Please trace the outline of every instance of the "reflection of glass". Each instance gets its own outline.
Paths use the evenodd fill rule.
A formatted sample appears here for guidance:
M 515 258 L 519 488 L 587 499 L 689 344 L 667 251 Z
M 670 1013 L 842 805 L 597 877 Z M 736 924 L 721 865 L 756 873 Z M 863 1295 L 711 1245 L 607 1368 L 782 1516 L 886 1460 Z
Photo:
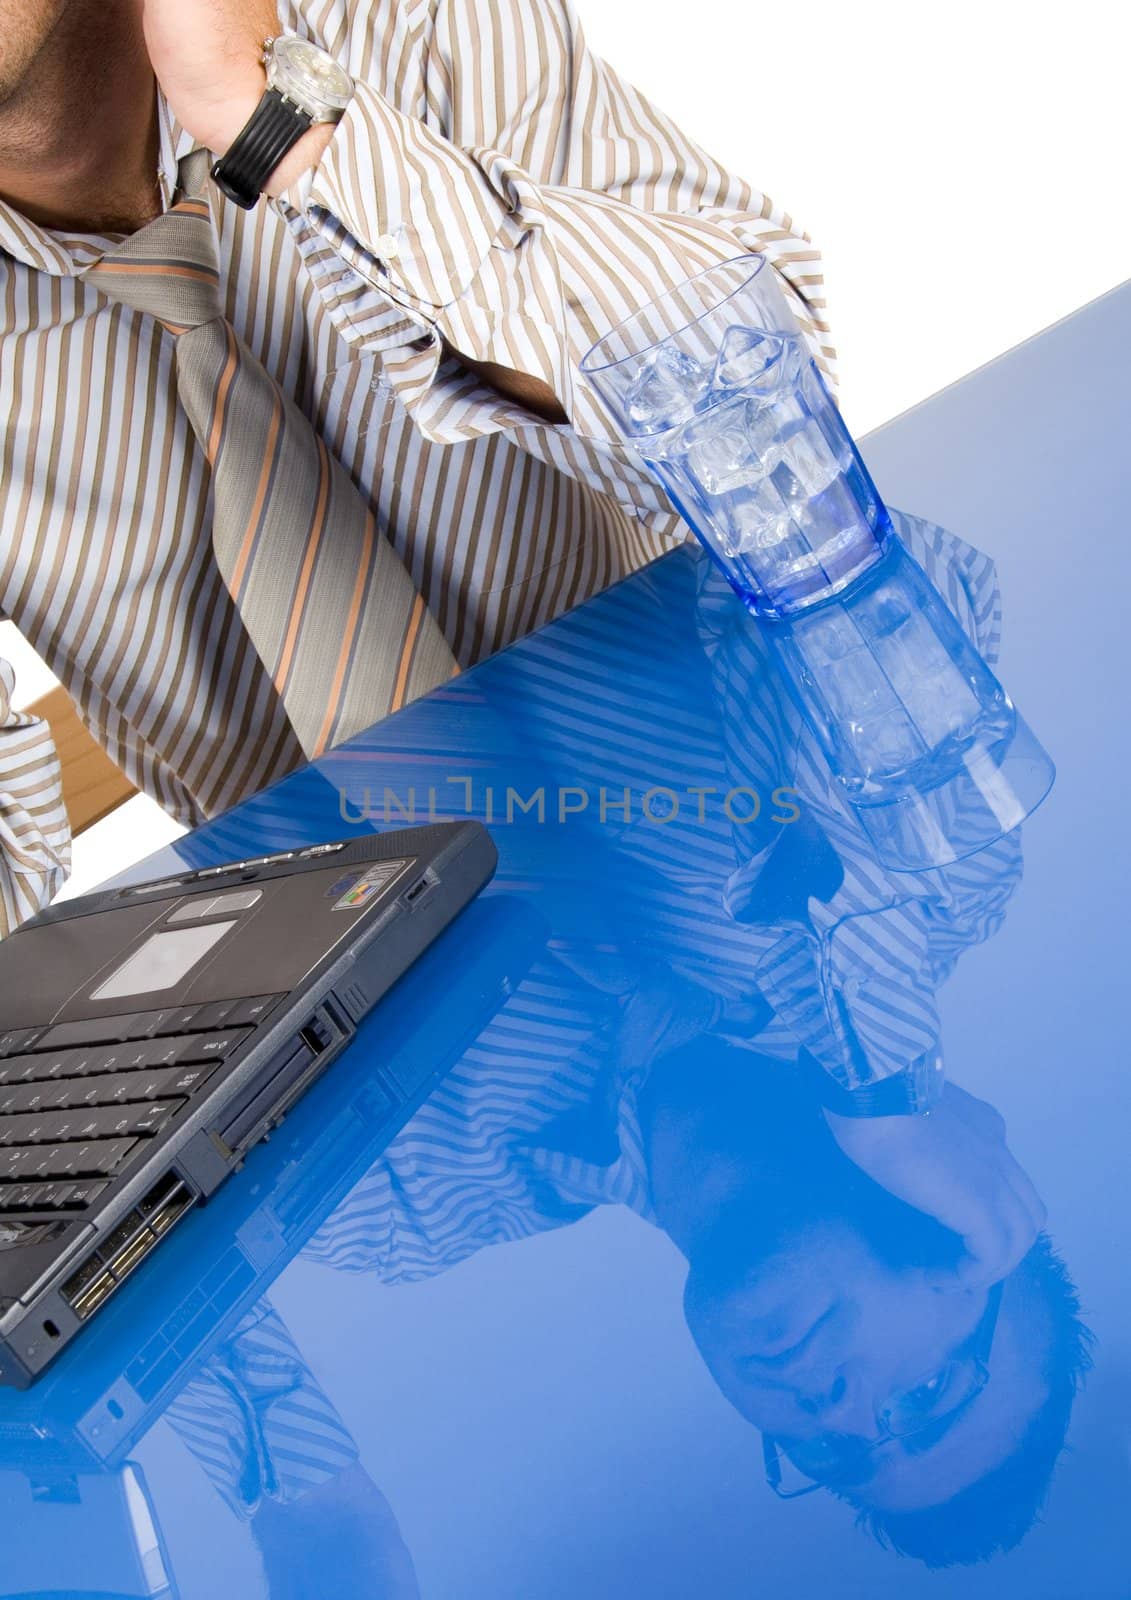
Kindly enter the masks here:
M 749 607 L 766 616 L 789 615 L 840 590 L 876 562 L 892 531 L 887 512 L 804 343 L 769 264 L 761 255 L 745 255 L 702 272 L 616 327 L 585 356 L 581 370 L 614 411 L 622 428 Z
M 854 806 L 882 862 L 898 870 L 924 870 L 960 859 L 1013 829 L 1041 802 L 1054 781 L 1052 764 L 929 580 L 894 537 L 891 519 L 828 392 L 766 258 L 752 253 L 707 269 L 644 307 L 592 346 L 581 369 L 748 608 L 764 621 L 780 662 L 846 799 Z
M 937 590 L 897 539 L 883 558 L 852 591 L 809 613 L 765 625 L 764 634 L 805 718 L 816 734 L 842 795 L 853 808 L 882 861 L 900 871 L 941 866 L 974 853 L 1016 827 L 1046 796 L 1054 779 L 1053 764 Z
M 990 1289 L 985 1310 L 964 1351 L 957 1354 L 939 1371 L 897 1395 L 877 1412 L 878 1437 L 868 1441 L 830 1434 L 786 1444 L 767 1434 L 762 1437 L 767 1483 L 780 1499 L 798 1498 L 819 1489 L 855 1481 L 875 1451 L 890 1441 L 920 1437 L 964 1411 L 990 1381 L 989 1363 L 1005 1285 L 1001 1281 Z

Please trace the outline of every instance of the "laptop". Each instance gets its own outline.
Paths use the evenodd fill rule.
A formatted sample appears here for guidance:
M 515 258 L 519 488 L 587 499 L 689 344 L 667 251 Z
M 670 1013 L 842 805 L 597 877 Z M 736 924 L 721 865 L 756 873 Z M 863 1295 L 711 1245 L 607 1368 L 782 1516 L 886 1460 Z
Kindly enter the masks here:
M 206 1363 L 223 1350 L 247 1314 L 384 1153 L 395 1133 L 493 1020 L 546 947 L 548 930 L 530 901 L 490 896 L 471 907 L 398 984 L 350 1053 L 258 1152 L 244 1180 L 228 1185 L 203 1215 L 191 1219 L 98 1320 L 87 1336 L 29 1392 L 0 1394 L 0 1524 L 6 1532 L 0 1595 L 93 1593 L 169 1599 L 178 1593 L 156 1501 L 135 1458 L 142 1441 Z
M 353 1038 L 362 1020 L 490 878 L 498 858 L 486 829 L 468 820 L 303 847 L 98 893 L 49 909 L 0 944 L 0 1382 L 25 1388 L 69 1345 L 193 1207 L 206 1201 Z M 388 1084 L 388 1137 L 411 1111 L 413 1083 Z

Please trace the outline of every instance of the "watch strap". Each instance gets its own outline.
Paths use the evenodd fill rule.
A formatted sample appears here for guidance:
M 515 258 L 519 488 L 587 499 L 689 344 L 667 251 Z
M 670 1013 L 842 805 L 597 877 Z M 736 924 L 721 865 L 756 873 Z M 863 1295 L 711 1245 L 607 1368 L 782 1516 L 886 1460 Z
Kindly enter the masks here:
M 242 208 L 250 210 L 256 205 L 269 178 L 285 157 L 312 124 L 312 115 L 298 107 L 275 88 L 266 91 L 252 115 L 227 152 L 213 166 L 211 176 L 221 191 Z
M 926 1115 L 939 1103 L 944 1083 L 944 1072 L 941 1054 L 931 1050 L 902 1071 L 887 1077 L 850 1089 L 840 1084 L 811 1056 L 806 1057 L 817 1098 L 826 1109 L 844 1117 L 867 1118 L 903 1115 Z

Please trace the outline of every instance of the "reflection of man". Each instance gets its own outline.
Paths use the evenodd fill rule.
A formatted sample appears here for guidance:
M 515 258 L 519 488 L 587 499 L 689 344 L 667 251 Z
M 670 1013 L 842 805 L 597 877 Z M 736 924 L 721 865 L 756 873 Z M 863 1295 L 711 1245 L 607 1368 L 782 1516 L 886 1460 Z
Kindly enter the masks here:
M 645 300 L 717 261 L 763 248 L 781 274 L 823 365 L 820 265 L 806 239 L 759 193 L 725 172 L 589 50 L 570 0 L 446 1 L 424 7 L 374 0 L 0 0 L 0 406 L 4 443 L 0 513 L 0 605 L 56 668 L 96 736 L 133 781 L 186 823 L 213 815 L 435 683 L 635 568 L 687 534 L 663 493 L 620 443 L 577 371 L 589 342 Z M 0 665 L 0 932 L 31 912 L 62 881 L 69 841 L 48 729 L 11 711 L 11 673 Z M 274 104 L 275 129 L 235 162 L 231 149 L 267 90 L 263 41 L 281 33 L 268 54 L 297 106 L 342 118 L 311 127 L 284 153 L 298 114 Z M 229 156 L 229 187 L 258 203 L 250 211 L 204 178 L 214 155 Z
M 1059 1453 L 1088 1343 L 1068 1276 L 1043 1235 L 997 1286 L 975 1286 L 953 1273 L 962 1248 L 953 1232 L 868 1177 L 837 1147 L 820 1108 L 785 1064 L 703 1034 L 689 998 L 674 1026 L 644 987 L 615 998 L 592 987 L 570 964 L 542 959 L 409 1126 L 305 1248 L 307 1258 L 404 1285 L 446 1270 L 480 1249 L 569 1224 L 601 1204 L 624 1204 L 668 1233 L 689 1263 L 685 1306 L 690 1330 L 715 1380 L 736 1409 L 766 1435 L 773 1484 L 787 1493 L 821 1482 L 863 1510 L 878 1536 L 933 1564 L 981 1559 L 1015 1544 L 1032 1524 Z M 233 1342 L 251 1349 L 208 1364 L 168 1414 L 231 1503 L 241 1481 L 261 1482 L 264 1441 L 276 1452 L 275 1489 L 252 1523 L 276 1532 L 315 1486 L 324 1502 L 359 1472 L 348 1435 L 272 1314 L 261 1308 Z M 972 1174 L 993 1170 L 1004 1193 L 1029 1186 L 1006 1149 L 1001 1121 L 993 1109 L 949 1086 L 945 1103 L 956 1147 L 965 1142 Z M 262 1366 L 286 1366 L 293 1391 L 274 1395 L 272 1424 L 257 1434 L 222 1395 L 231 1369 Z M 644 1071 L 624 1068 L 650 1033 L 663 1053 Z M 223 1450 L 205 1436 L 226 1429 Z M 938 1181 L 955 1186 L 953 1161 Z
M 660 1064 L 647 1091 L 645 1110 L 657 1218 L 690 1261 L 684 1308 L 699 1350 L 728 1401 L 766 1435 L 771 1483 L 787 1496 L 823 1484 L 850 1501 L 881 1540 L 934 1566 L 984 1559 L 1017 1543 L 1033 1524 L 1063 1444 L 1075 1390 L 1088 1365 L 1089 1336 L 1079 1321 L 1076 1294 L 1044 1234 L 1005 1279 L 987 1288 L 945 1281 L 955 1242 L 931 1220 L 865 1180 L 840 1154 L 816 1119 L 793 1115 L 765 1129 L 763 1094 L 752 1084 L 745 1063 L 711 1057 L 714 1095 L 703 1099 L 691 1056 Z M 954 1117 L 969 1128 L 971 1168 L 987 1162 L 1023 1179 L 1005 1150 L 1003 1128 L 994 1110 L 949 1085 L 946 1100 Z
M 243 1317 L 236 1330 L 179 1392 L 164 1417 L 192 1453 L 234 1515 L 249 1523 L 263 1562 L 270 1600 L 311 1600 L 322 1593 L 327 1569 L 349 1572 L 358 1592 L 379 1595 L 385 1600 L 414 1600 L 419 1594 L 411 1559 L 387 1501 L 365 1472 L 352 1436 L 308 1369 L 277 1313 L 263 1300 Z
M 311 1259 L 403 1284 L 441 1272 L 481 1248 L 570 1223 L 600 1204 L 623 1204 L 666 1231 L 688 1260 L 687 1320 L 721 1391 L 764 1435 L 770 1481 L 781 1492 L 823 1485 L 855 1502 L 882 1537 L 933 1564 L 975 1560 L 1016 1544 L 1035 1518 L 1061 1446 L 1088 1345 L 1070 1282 L 1042 1234 L 1042 1203 L 1008 1149 L 998 1113 L 950 1084 L 932 1117 L 846 1118 L 824 1104 L 823 1078 L 849 1095 L 870 1077 L 893 1077 L 940 1034 L 934 992 L 961 952 L 994 932 L 1021 868 L 1016 835 L 971 861 L 900 882 L 877 870 L 858 831 L 818 796 L 803 825 L 761 842 L 710 813 L 654 831 L 610 828 L 568 859 L 569 884 L 539 882 L 539 903 L 552 919 L 551 946 L 393 1145 L 305 1249 Z M 577 728 L 547 716 L 540 759 L 580 780 L 648 787 L 650 754 L 659 738 L 671 768 L 724 785 L 737 772 L 804 777 L 805 732 L 776 708 L 747 641 L 708 642 L 717 674 L 744 674 L 749 694 L 721 693 L 714 708 L 656 707 L 625 682 L 604 693 L 606 717 Z M 529 653 L 530 684 L 515 691 L 552 708 L 558 675 L 588 670 L 586 661 Z M 991 570 L 983 586 L 971 580 L 964 620 L 978 634 L 997 617 Z M 978 558 L 938 534 L 935 565 L 944 590 Z M 865 934 L 824 959 L 845 921 Z M 765 734 L 769 765 L 754 766 L 751 730 Z M 831 1027 L 826 999 L 847 996 Z M 870 943 L 883 962 L 860 960 Z

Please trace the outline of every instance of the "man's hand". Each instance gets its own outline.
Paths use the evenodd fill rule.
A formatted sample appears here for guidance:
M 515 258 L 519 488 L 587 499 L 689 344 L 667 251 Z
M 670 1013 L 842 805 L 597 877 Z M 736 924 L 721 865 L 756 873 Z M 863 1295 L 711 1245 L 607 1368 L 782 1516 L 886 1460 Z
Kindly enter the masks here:
M 1004 1121 L 993 1107 L 948 1082 L 940 1104 L 928 1117 L 845 1118 L 826 1111 L 826 1119 L 841 1149 L 863 1171 L 888 1192 L 935 1219 L 962 1239 L 965 1253 L 953 1272 L 940 1274 L 939 1286 L 987 1287 L 1009 1275 L 1029 1249 L 1045 1221 L 1046 1210 L 1029 1179 L 1006 1147 Z
M 275 0 L 143 0 L 143 23 L 148 51 L 158 82 L 177 119 L 197 141 L 217 155 L 225 153 L 252 114 L 266 89 L 266 76 L 261 57 L 265 41 L 280 32 Z M 281 194 L 304 170 L 317 164 L 333 136 L 333 125 L 317 125 L 307 132 L 270 179 L 268 193 Z

